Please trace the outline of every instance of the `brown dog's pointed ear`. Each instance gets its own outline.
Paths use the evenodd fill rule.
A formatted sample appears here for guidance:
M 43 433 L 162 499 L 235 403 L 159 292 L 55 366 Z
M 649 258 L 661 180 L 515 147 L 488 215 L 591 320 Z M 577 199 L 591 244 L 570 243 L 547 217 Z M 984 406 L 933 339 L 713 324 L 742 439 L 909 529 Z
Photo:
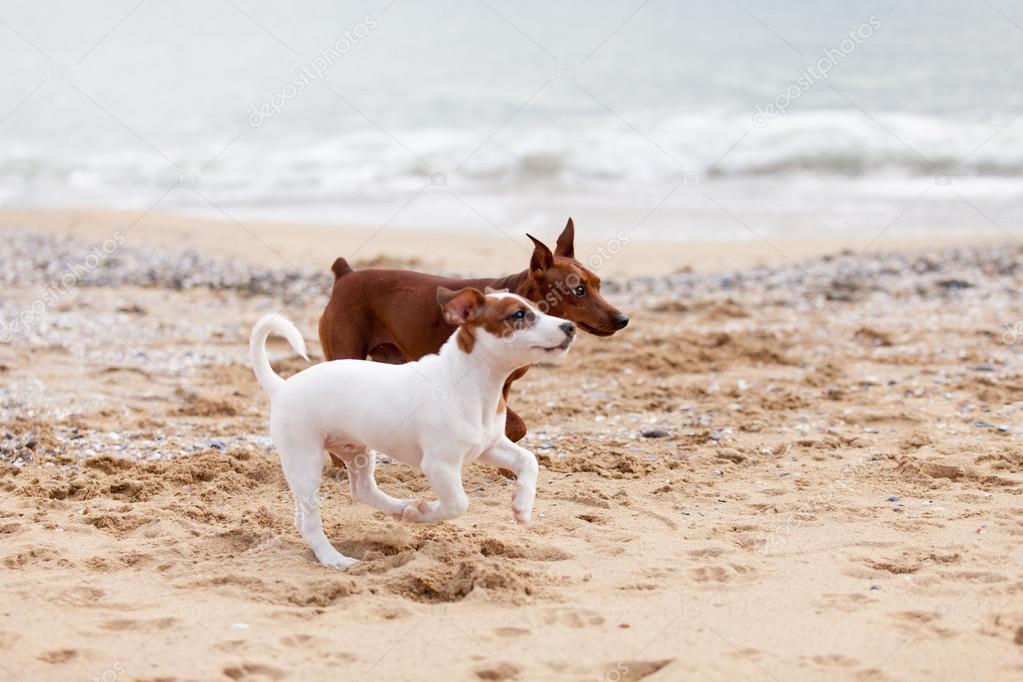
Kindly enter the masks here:
M 555 255 L 570 258 L 574 258 L 574 223 L 571 217 L 569 217 L 566 226 L 561 234 L 558 238 L 556 244 Z
M 484 294 L 473 288 L 465 288 L 456 292 L 440 286 L 437 291 L 437 301 L 442 310 L 445 321 L 450 325 L 459 326 L 463 325 L 475 318 L 482 310 L 485 303 Z
M 548 247 L 540 241 L 531 235 L 527 234 L 534 244 L 534 250 L 531 258 L 530 269 L 532 271 L 540 273 L 544 272 L 552 266 L 554 262 L 554 256 Z

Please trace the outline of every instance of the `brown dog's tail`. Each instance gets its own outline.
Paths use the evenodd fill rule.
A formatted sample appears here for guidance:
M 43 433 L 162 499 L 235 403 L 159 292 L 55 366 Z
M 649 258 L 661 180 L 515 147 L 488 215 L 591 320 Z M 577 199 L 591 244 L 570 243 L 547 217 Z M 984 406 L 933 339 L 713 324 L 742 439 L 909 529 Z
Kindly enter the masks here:
M 338 257 L 334 262 L 331 269 L 335 276 L 335 280 L 336 280 L 345 275 L 353 272 L 353 270 L 346 260 L 342 257 Z

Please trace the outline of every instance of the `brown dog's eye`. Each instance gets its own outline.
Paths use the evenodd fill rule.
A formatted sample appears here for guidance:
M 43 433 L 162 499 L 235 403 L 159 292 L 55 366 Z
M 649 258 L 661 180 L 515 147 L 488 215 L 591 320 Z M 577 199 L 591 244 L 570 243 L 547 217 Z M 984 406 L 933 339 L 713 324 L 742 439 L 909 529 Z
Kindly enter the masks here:
M 579 286 L 574 289 L 574 293 L 577 297 L 581 297 L 585 295 L 586 294 L 586 290 L 584 286 Z

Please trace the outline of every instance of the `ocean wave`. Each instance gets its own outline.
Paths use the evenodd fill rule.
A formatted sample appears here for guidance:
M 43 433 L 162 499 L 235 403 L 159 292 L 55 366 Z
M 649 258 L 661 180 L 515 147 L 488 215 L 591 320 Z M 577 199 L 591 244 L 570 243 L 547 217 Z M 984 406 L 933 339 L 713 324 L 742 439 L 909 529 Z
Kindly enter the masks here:
M 933 176 L 938 175 L 1014 178 L 1023 177 L 1023 118 L 1013 121 L 1010 116 L 970 119 L 890 113 L 872 117 L 856 111 L 794 111 L 758 129 L 747 116 L 714 112 L 660 117 L 647 116 L 582 120 L 572 127 L 515 126 L 502 131 L 429 129 L 392 130 L 389 136 L 368 128 L 330 137 L 273 137 L 268 130 L 242 138 L 201 174 L 200 184 L 226 203 L 291 204 L 306 201 L 335 201 L 345 197 L 380 197 L 415 191 L 439 176 L 464 190 L 503 193 L 523 191 L 629 193 L 654 184 L 676 183 L 689 172 L 707 180 L 807 176 L 842 179 Z M 202 169 L 219 143 L 212 134 L 169 151 L 179 164 L 174 169 L 144 146 L 132 152 L 98 138 L 93 148 L 56 148 L 24 139 L 0 152 L 0 178 L 6 204 L 50 199 L 62 203 L 125 203 L 125 197 L 148 196 L 155 190 L 172 185 L 182 172 Z

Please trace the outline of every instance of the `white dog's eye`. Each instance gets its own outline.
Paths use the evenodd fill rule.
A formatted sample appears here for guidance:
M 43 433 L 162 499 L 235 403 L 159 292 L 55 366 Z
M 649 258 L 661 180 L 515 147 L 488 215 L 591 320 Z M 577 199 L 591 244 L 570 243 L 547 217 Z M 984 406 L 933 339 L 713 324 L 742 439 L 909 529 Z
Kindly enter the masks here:
M 511 315 L 511 319 L 516 320 L 521 320 L 525 319 L 526 315 L 526 310 L 519 310 Z
M 579 286 L 574 289 L 574 293 L 577 297 L 581 297 L 585 295 L 586 294 L 586 290 L 584 286 Z

